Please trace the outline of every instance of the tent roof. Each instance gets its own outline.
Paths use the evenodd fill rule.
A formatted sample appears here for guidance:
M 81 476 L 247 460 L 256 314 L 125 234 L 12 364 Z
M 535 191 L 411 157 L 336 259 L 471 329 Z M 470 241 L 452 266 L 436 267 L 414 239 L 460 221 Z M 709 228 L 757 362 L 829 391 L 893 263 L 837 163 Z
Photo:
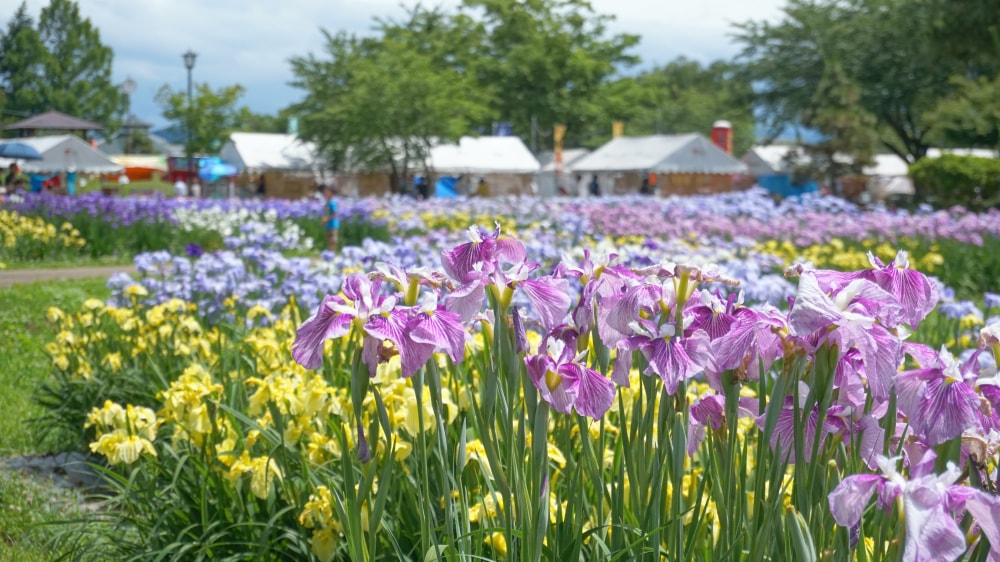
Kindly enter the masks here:
M 57 111 L 51 111 L 32 116 L 20 121 L 5 126 L 3 130 L 102 130 L 103 126 L 91 121 L 70 116 Z
M 20 138 L 15 140 L 31 146 L 43 154 L 43 159 L 35 161 L 24 161 L 21 166 L 26 172 L 45 172 L 76 171 L 88 173 L 108 173 L 121 171 L 124 167 L 113 162 L 106 156 L 75 135 L 58 135 L 38 137 Z M 0 165 L 5 166 L 9 165 L 9 160 L 0 159 Z
M 578 148 L 563 150 L 563 170 L 569 170 L 573 163 L 577 161 L 591 153 L 590 149 Z M 540 172 L 555 172 L 554 152 L 545 152 L 539 159 L 540 163 L 543 162 Z
M 518 137 L 508 136 L 484 136 L 482 137 L 462 137 L 457 144 L 441 144 L 431 148 L 428 162 L 433 169 L 438 172 L 457 174 L 472 174 L 505 173 L 513 174 L 538 172 L 540 167 L 536 159 Z
M 742 163 L 714 145 L 704 137 L 696 133 L 679 135 L 658 135 L 639 137 L 622 137 L 614 139 L 571 165 L 571 170 L 575 172 L 632 172 L 654 171 L 666 173 L 710 173 L 727 174 L 744 172 L 746 168 Z
M 237 132 L 230 135 L 230 139 L 219 153 L 222 159 L 235 165 L 239 168 L 259 170 L 264 169 L 295 170 L 311 169 L 319 162 L 315 143 L 301 141 L 297 136 L 286 134 L 258 133 Z

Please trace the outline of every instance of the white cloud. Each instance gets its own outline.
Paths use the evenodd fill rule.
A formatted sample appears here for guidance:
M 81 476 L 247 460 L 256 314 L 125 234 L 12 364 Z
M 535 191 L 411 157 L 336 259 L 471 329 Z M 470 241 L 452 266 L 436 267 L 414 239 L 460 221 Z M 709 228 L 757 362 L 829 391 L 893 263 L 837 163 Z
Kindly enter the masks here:
M 115 50 L 114 78 L 121 80 L 131 75 L 139 85 L 133 97 L 133 111 L 143 118 L 163 124 L 153 96 L 164 83 L 176 88 L 186 87 L 186 72 L 180 55 L 190 48 L 199 54 L 193 73 L 194 82 L 208 82 L 214 87 L 240 83 L 248 90 L 243 101 L 257 112 L 272 112 L 296 100 L 302 94 L 286 84 L 291 78 L 288 58 L 322 51 L 324 41 L 319 28 L 363 34 L 371 31 L 374 16 L 402 17 L 400 0 L 285 0 L 278 2 L 247 0 L 77 0 L 82 16 L 88 18 L 100 31 L 102 40 Z M 642 37 L 637 51 L 646 66 L 663 64 L 681 55 L 705 62 L 734 55 L 737 50 L 729 37 L 732 23 L 755 19 L 775 19 L 784 0 L 591 0 L 596 12 L 616 16 L 610 31 L 635 33 Z M 0 10 L 0 24 L 5 25 L 20 3 L 11 1 Z M 30 15 L 36 19 L 48 0 L 27 0 Z M 448 9 L 457 6 L 460 0 L 446 0 L 437 3 Z

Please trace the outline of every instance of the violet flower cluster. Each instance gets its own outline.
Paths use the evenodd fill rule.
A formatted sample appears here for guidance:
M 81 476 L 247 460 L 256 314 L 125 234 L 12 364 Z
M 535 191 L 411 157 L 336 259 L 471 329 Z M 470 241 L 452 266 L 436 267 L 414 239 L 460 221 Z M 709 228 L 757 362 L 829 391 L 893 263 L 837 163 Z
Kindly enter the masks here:
M 1000 450 L 1000 381 L 995 377 L 995 360 L 1000 354 L 1000 323 L 983 328 L 977 348 L 966 362 L 954 359 L 949 352 L 908 341 L 908 337 L 938 302 L 937 284 L 911 268 L 903 251 L 888 265 L 871 256 L 871 269 L 847 273 L 797 266 L 788 273 L 798 277 L 798 289 L 788 312 L 767 304 L 745 306 L 739 293 L 705 289 L 709 283 L 732 283 L 711 267 L 694 267 L 661 262 L 642 267 L 625 267 L 614 254 L 590 254 L 564 259 L 547 273 L 529 259 L 523 243 L 500 232 L 471 228 L 466 243 L 441 251 L 441 271 L 382 264 L 374 271 L 349 275 L 342 293 L 325 296 L 315 313 L 298 328 L 292 357 L 308 369 L 321 366 L 324 340 L 345 337 L 355 325 L 364 338 L 362 359 L 372 377 L 378 364 L 395 352 L 402 356 L 402 376 L 412 376 L 438 351 L 462 361 L 467 337 L 476 323 L 512 322 L 518 354 L 539 397 L 557 411 L 600 419 L 614 403 L 618 387 L 630 386 L 633 369 L 640 357 L 641 375 L 661 380 L 668 395 L 684 396 L 689 380 L 701 380 L 711 389 L 689 406 L 689 451 L 693 455 L 706 435 L 725 425 L 727 387 L 780 376 L 771 366 L 805 356 L 812 364 L 832 357 L 828 392 L 818 386 L 828 384 L 805 376 L 790 396 L 759 409 L 758 399 L 739 398 L 738 415 L 752 418 L 762 431 L 771 409 L 778 409 L 773 433 L 761 436 L 792 463 L 796 428 L 804 427 L 805 459 L 835 440 L 880 474 L 849 474 L 828 498 L 836 522 L 856 529 L 868 498 L 876 494 L 882 507 L 901 501 L 908 530 L 903 560 L 951 560 L 966 549 L 957 521 L 965 511 L 974 516 L 991 544 L 1000 545 L 996 515 L 1000 515 L 1000 498 L 958 482 L 960 471 L 977 472 L 983 482 L 994 478 L 985 462 Z M 958 463 L 941 474 L 932 473 L 934 448 L 955 439 L 963 450 Z M 612 351 L 608 373 L 602 373 L 592 353 L 600 345 Z M 896 470 L 883 451 L 902 449 L 905 470 Z M 538 331 L 541 342 L 536 349 L 529 348 L 526 330 Z M 515 304 L 519 299 L 531 304 L 523 311 Z

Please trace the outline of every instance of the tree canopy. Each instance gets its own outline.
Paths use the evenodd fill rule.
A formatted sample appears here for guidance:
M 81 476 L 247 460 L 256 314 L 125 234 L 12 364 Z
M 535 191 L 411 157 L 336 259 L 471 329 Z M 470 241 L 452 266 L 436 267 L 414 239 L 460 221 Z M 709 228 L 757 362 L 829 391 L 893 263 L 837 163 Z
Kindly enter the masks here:
M 16 118 L 51 110 L 57 110 L 68 114 L 93 120 L 113 130 L 125 104 L 125 96 L 111 78 L 113 50 L 102 43 L 98 29 L 88 19 L 81 16 L 77 3 L 70 0 L 52 0 L 41 12 L 36 27 L 23 2 L 9 23 L 0 40 L 0 82 L 4 91 L 5 113 Z
M 408 167 L 422 163 L 433 141 L 457 139 L 485 116 L 484 98 L 464 57 L 452 49 L 447 38 L 470 31 L 467 21 L 448 18 L 438 11 L 415 8 L 405 22 L 380 22 L 381 36 L 367 38 L 324 32 L 326 42 L 324 54 L 292 58 L 293 84 L 305 90 L 305 99 L 293 108 L 301 117 L 302 136 L 315 141 L 334 166 L 342 169 L 385 170 L 394 176 L 394 187 L 406 176 Z
M 187 131 L 190 122 L 190 134 L 185 143 L 186 151 L 192 154 L 205 154 L 217 151 L 228 135 L 240 126 L 240 119 L 246 117 L 246 113 L 236 106 L 244 91 L 243 87 L 239 85 L 227 86 L 214 90 L 206 83 L 195 84 L 193 94 L 189 108 L 186 91 L 180 89 L 174 90 L 168 85 L 162 86 L 156 95 L 156 101 L 162 109 L 163 116 L 167 119 L 178 122 L 182 129 Z

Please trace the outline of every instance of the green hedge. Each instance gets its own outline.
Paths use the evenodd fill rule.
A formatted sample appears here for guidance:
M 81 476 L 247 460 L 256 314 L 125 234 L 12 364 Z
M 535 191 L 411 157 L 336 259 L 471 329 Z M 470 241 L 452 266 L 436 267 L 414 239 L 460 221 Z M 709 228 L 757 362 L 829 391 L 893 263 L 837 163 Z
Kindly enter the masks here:
M 996 159 L 951 155 L 944 155 L 935 159 L 925 158 L 910 166 L 909 174 L 923 196 L 944 207 L 959 205 L 975 210 L 979 210 L 994 206 L 1000 205 L 1000 159 Z

